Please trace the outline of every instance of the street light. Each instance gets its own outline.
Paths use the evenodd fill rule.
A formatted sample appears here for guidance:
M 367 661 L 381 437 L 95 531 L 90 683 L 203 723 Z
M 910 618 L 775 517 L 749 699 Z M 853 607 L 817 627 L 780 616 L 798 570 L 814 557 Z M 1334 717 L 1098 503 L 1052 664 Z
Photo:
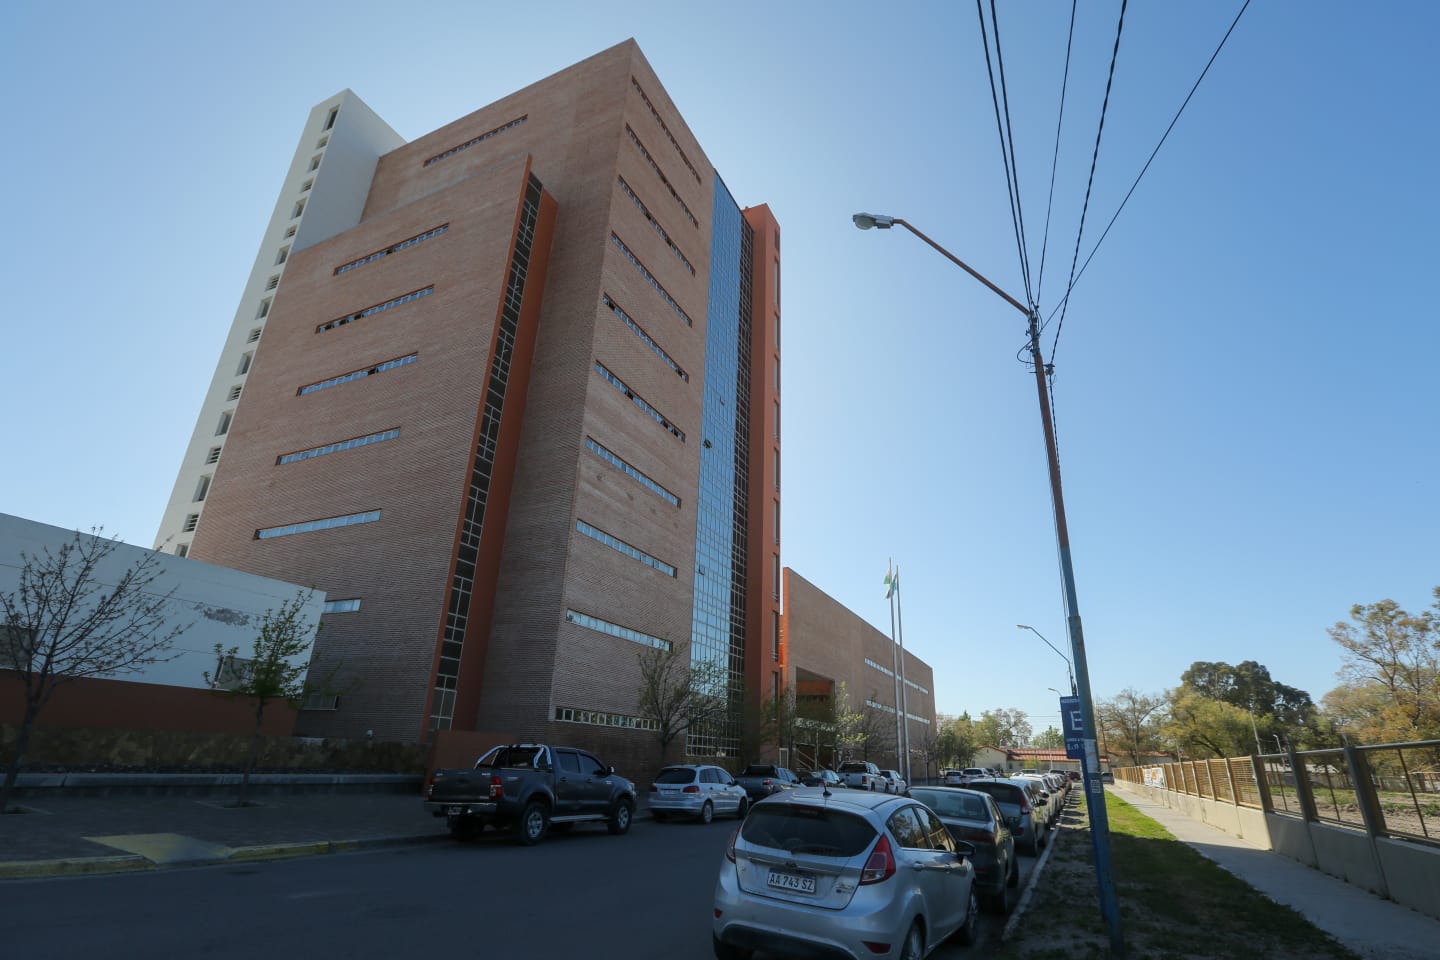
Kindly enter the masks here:
M 889 229 L 897 224 L 904 227 L 936 251 L 962 269 L 1027 317 L 1028 346 L 1032 360 L 1046 448 L 1054 518 L 1067 614 L 1067 628 L 1073 660 L 1076 694 L 1080 700 L 1086 794 L 1090 801 L 1091 835 L 1101 912 L 1108 929 L 1112 957 L 1125 956 L 1118 903 L 1111 866 L 1109 830 L 1096 738 L 1096 726 L 1070 549 L 1056 443 L 1046 381 L 1047 368 L 1040 347 L 1039 308 L 1025 306 L 902 218 L 861 212 L 851 217 L 857 228 L 864 230 L 872 228 Z
M 1031 626 L 1020 624 L 1016 624 L 1017 629 L 1028 630 L 1034 633 L 1066 662 L 1069 675 L 1071 690 L 1071 696 L 1075 696 L 1077 691 L 1073 669 L 1070 659 L 1062 652 L 1051 643 L 1037 630 Z

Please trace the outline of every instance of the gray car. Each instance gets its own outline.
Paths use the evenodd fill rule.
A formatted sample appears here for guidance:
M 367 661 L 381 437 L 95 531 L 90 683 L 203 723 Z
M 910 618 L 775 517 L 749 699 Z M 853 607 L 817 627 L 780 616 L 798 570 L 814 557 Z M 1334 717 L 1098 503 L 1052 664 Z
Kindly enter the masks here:
M 1019 849 L 1036 856 L 1046 841 L 1047 822 L 1043 810 L 1045 802 L 1039 798 L 1038 791 L 1032 782 L 1007 778 L 986 778 L 972 781 L 966 784 L 966 789 L 987 793 L 994 799 L 1004 817 Z
M 663 821 L 673 816 L 692 819 L 708 824 L 716 814 L 735 814 L 741 818 L 745 818 L 749 805 L 747 793 L 725 769 L 710 765 L 677 765 L 663 768 L 656 776 L 650 788 L 649 807 L 654 820 Z
M 717 960 L 746 960 L 757 950 L 785 955 L 921 960 L 953 934 L 966 945 L 974 940 L 977 909 L 971 844 L 955 840 L 937 816 L 921 803 L 906 797 L 868 791 L 804 788 L 773 796 L 754 805 L 744 823 L 732 834 L 715 886 L 712 937 Z

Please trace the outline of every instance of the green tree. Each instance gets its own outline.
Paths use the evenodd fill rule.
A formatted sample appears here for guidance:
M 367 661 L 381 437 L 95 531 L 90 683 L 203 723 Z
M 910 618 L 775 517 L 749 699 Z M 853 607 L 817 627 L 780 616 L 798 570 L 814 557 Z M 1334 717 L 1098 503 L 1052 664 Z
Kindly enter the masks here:
M 252 700 L 255 720 L 237 802 L 241 806 L 248 805 L 247 794 L 263 733 L 263 719 L 267 707 L 280 700 L 296 708 L 311 693 L 320 692 L 321 686 L 307 681 L 309 651 L 315 629 L 303 612 L 314 591 L 302 590 L 278 608 L 266 611 L 248 658 L 240 658 L 238 647 L 225 648 L 217 643 L 214 649 L 218 659 L 215 675 L 205 674 L 206 681 L 220 696 Z
M 967 711 L 958 717 L 937 714 L 937 760 L 942 767 L 947 766 L 962 767 L 969 766 L 979 747 L 978 736 L 975 726 Z
M 1204 696 L 1193 690 L 1183 687 L 1168 694 L 1170 712 L 1160 731 L 1160 740 L 1164 746 L 1175 745 L 1186 755 L 1198 758 L 1216 758 L 1248 755 L 1254 751 L 1254 740 L 1249 712 L 1230 703 Z
M 1250 744 L 1243 752 L 1252 753 L 1257 735 L 1262 744 L 1272 744 L 1276 736 L 1289 743 L 1300 744 L 1315 740 L 1319 726 L 1317 709 L 1307 692 L 1274 680 L 1265 666 L 1254 661 L 1245 661 L 1237 665 L 1220 662 L 1194 662 L 1182 676 L 1181 685 L 1174 696 L 1193 693 L 1210 700 L 1226 703 L 1246 712 L 1248 727 L 1250 717 L 1254 720 Z M 1224 739 L 1223 731 L 1215 731 L 1215 739 Z
M 1440 738 L 1440 587 L 1435 587 L 1433 608 L 1413 616 L 1389 598 L 1372 604 L 1357 604 L 1351 607 L 1351 623 L 1337 622 L 1327 633 L 1344 651 L 1340 677 L 1351 691 L 1337 695 L 1336 690 L 1326 697 L 1328 703 L 1345 703 L 1351 710 L 1346 732 L 1363 739 L 1378 742 Z
M 0 791 L 0 813 L 5 811 L 26 752 L 34 723 L 59 686 L 78 679 L 95 677 L 112 678 L 138 672 L 145 666 L 173 659 L 169 649 L 192 624 L 170 624 L 170 608 L 175 589 L 160 590 L 162 573 L 156 553 L 147 551 L 119 574 L 109 573 L 117 566 L 110 559 L 121 543 L 97 528 L 89 535 L 78 532 L 54 551 L 47 547 L 34 556 L 21 550 L 19 574 L 15 590 L 0 594 L 0 667 L 23 686 L 23 709 L 17 739 Z
M 1001 708 L 982 712 L 980 720 L 976 722 L 976 731 L 980 746 L 989 746 L 1001 748 L 1022 747 L 1029 743 L 1032 735 L 1032 728 L 1025 713 L 1019 710 Z
M 1033 738 L 1033 745 L 1038 748 L 1055 750 L 1064 749 L 1065 741 L 1063 734 L 1056 728 L 1052 726 Z

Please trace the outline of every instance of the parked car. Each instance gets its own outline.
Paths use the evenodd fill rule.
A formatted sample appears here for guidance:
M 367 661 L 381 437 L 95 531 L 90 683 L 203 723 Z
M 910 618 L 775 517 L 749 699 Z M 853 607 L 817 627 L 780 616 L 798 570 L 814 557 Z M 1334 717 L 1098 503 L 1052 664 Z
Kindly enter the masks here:
M 802 785 L 800 778 L 787 768 L 765 764 L 753 764 L 746 767 L 739 775 L 738 782 L 745 790 L 752 803 L 756 802 L 774 793 L 794 789 Z
M 530 846 L 543 840 L 551 825 L 567 826 L 580 822 L 605 822 L 611 834 L 625 834 L 631 825 L 635 803 L 634 785 L 585 750 L 539 744 L 517 744 L 494 747 L 479 758 L 472 769 L 441 769 L 432 773 L 427 783 L 424 807 L 436 817 L 445 817 L 452 835 L 462 839 L 481 832 L 487 825 L 513 829 L 519 842 Z
M 822 786 L 832 788 L 840 788 L 845 787 L 845 781 L 838 773 L 829 769 L 812 770 L 807 776 L 802 777 L 802 786 Z
M 650 788 L 649 808 L 656 822 L 662 822 L 673 816 L 684 816 L 709 824 L 715 815 L 733 813 L 743 819 L 747 812 L 750 802 L 746 791 L 729 772 L 719 767 L 708 765 L 678 765 L 663 768 L 656 776 Z
M 960 785 L 963 779 L 963 771 L 956 768 L 948 768 L 940 770 L 940 778 L 943 784 L 956 786 Z
M 973 781 L 965 788 L 989 794 L 996 802 L 1005 818 L 1017 846 L 1021 851 L 1036 855 L 1046 842 L 1046 823 L 1043 813 L 1043 804 L 1034 788 L 1026 782 L 1003 778 L 986 778 Z
M 891 769 L 882 769 L 879 774 L 885 779 L 886 784 L 885 788 L 887 792 L 895 794 L 904 794 L 909 786 L 908 782 L 904 778 L 898 771 Z
M 781 793 L 756 804 L 729 841 L 715 886 L 712 935 L 716 960 L 748 960 L 756 951 L 819 956 L 921 958 L 953 934 L 966 945 L 974 940 L 978 902 L 974 886 L 973 845 L 955 840 L 937 816 L 925 806 L 909 798 L 868 791 L 840 791 L 826 797 L 816 788 Z
M 910 788 L 910 796 L 922 802 L 939 816 L 955 840 L 969 843 L 976 849 L 971 861 L 975 871 L 975 884 L 981 905 L 992 912 L 1003 914 L 1009 913 L 1015 902 L 1014 890 L 1018 889 L 1019 871 L 1014 838 L 999 807 L 988 793 L 961 788 L 937 786 Z
M 1014 775 L 1008 779 L 1026 784 L 1034 791 L 1039 800 L 1043 802 L 1037 804 L 1041 809 L 1038 817 L 1048 829 L 1058 817 L 1060 809 L 1060 803 L 1058 798 L 1052 798 L 1049 785 L 1043 775 L 1036 773 L 1027 773 L 1021 772 Z
M 1112 771 L 1102 771 L 1101 778 L 1102 783 L 1114 784 L 1114 776 Z
M 838 771 L 845 781 L 847 787 L 864 790 L 885 791 L 885 783 L 876 764 L 866 761 L 848 761 L 841 764 Z

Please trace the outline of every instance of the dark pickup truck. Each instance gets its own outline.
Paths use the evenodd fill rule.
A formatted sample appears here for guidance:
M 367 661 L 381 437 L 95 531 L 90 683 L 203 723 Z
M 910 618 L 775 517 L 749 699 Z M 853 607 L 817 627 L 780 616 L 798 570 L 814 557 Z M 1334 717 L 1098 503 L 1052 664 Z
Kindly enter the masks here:
M 479 833 L 487 825 L 513 830 L 520 843 L 531 846 L 543 839 L 552 825 L 561 829 L 580 822 L 605 822 L 611 834 L 619 835 L 628 832 L 635 808 L 634 784 L 582 749 L 534 744 L 516 744 L 496 747 L 481 756 L 472 769 L 444 769 L 433 772 L 427 784 L 424 807 L 436 817 L 445 817 L 452 835 L 462 839 Z

